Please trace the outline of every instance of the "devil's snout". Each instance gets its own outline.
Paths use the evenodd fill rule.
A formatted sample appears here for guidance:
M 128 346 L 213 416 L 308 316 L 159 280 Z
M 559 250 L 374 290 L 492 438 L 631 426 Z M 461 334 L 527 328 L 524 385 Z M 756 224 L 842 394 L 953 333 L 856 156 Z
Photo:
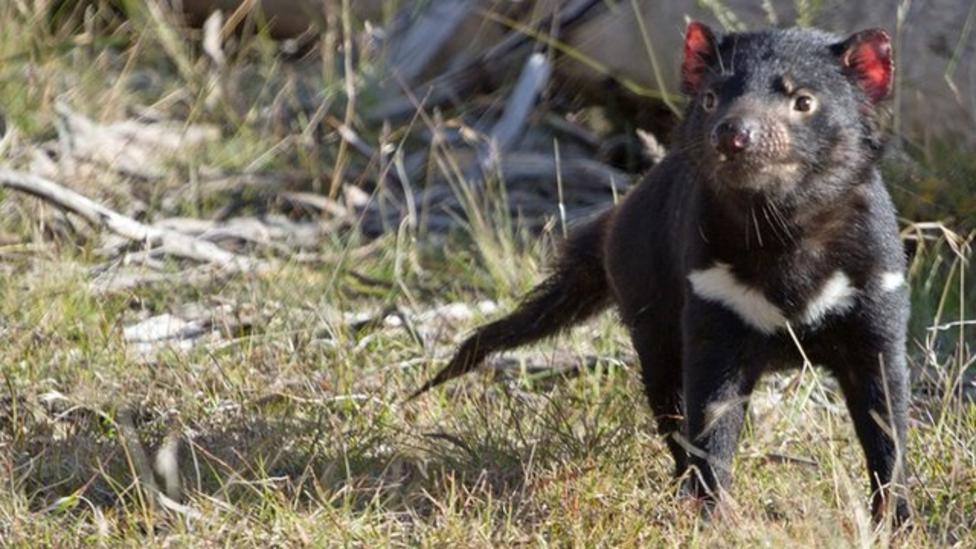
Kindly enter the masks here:
M 721 121 L 714 129 L 711 137 L 713 145 L 717 151 L 728 157 L 735 155 L 749 148 L 755 142 L 757 130 L 756 122 L 740 117 L 730 117 Z

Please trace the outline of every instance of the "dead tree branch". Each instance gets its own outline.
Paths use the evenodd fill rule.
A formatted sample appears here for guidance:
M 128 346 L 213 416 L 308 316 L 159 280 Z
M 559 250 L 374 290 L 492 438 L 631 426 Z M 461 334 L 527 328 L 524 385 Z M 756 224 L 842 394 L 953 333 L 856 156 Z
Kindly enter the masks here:
M 255 271 L 263 267 L 263 263 L 229 252 L 212 243 L 167 229 L 149 226 L 105 207 L 78 193 L 49 180 L 32 174 L 0 168 L 0 187 L 6 187 L 32 195 L 73 213 L 81 217 L 93 226 L 101 227 L 128 239 L 160 247 L 162 251 L 174 256 L 215 264 L 236 271 Z

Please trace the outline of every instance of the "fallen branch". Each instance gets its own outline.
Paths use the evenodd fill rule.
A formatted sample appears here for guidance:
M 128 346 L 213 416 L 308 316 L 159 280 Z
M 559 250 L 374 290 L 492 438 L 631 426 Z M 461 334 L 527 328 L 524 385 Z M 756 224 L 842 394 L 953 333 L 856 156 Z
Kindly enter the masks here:
M 0 168 L 0 187 L 6 187 L 32 195 L 78 215 L 94 226 L 106 228 L 114 233 L 134 241 L 145 242 L 152 246 L 159 246 L 164 252 L 174 256 L 216 264 L 222 267 L 239 271 L 254 271 L 264 267 L 263 263 L 229 252 L 210 242 L 185 235 L 175 231 L 149 226 L 107 208 L 81 195 L 54 182 L 32 174 Z
M 98 273 L 90 284 L 91 290 L 97 294 L 106 294 L 130 292 L 136 289 L 160 284 L 174 286 L 182 286 L 199 287 L 218 282 L 231 273 L 209 265 L 202 265 L 183 270 L 179 273 L 159 272 L 146 269 L 120 269 L 112 268 L 111 272 Z

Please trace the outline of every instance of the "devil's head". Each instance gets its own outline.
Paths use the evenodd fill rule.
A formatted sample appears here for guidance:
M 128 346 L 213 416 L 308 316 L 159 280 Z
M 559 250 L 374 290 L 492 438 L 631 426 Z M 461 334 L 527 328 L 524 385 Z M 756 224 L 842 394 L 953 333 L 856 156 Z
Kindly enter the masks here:
M 871 166 L 881 154 L 883 142 L 878 119 L 878 104 L 889 96 L 894 78 L 890 38 L 884 30 L 865 30 L 845 39 L 814 29 L 793 29 L 718 35 L 702 23 L 693 22 L 687 27 L 681 71 L 682 91 L 691 99 L 675 144 L 699 156 L 708 179 L 727 192 L 760 193 L 774 200 L 831 197 L 860 180 L 857 173 Z

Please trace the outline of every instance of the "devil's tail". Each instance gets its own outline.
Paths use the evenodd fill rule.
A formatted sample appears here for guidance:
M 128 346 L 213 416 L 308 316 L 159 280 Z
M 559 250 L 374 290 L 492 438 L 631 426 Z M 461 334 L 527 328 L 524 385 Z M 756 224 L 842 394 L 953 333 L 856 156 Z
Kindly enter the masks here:
M 603 239 L 610 217 L 610 212 L 606 212 L 597 219 L 573 232 L 564 244 L 553 273 L 526 296 L 515 311 L 500 319 L 480 327 L 463 342 L 447 366 L 410 396 L 408 400 L 413 399 L 434 387 L 477 368 L 491 354 L 525 345 L 553 335 L 577 324 L 606 308 L 609 303 L 609 288 L 603 264 Z

